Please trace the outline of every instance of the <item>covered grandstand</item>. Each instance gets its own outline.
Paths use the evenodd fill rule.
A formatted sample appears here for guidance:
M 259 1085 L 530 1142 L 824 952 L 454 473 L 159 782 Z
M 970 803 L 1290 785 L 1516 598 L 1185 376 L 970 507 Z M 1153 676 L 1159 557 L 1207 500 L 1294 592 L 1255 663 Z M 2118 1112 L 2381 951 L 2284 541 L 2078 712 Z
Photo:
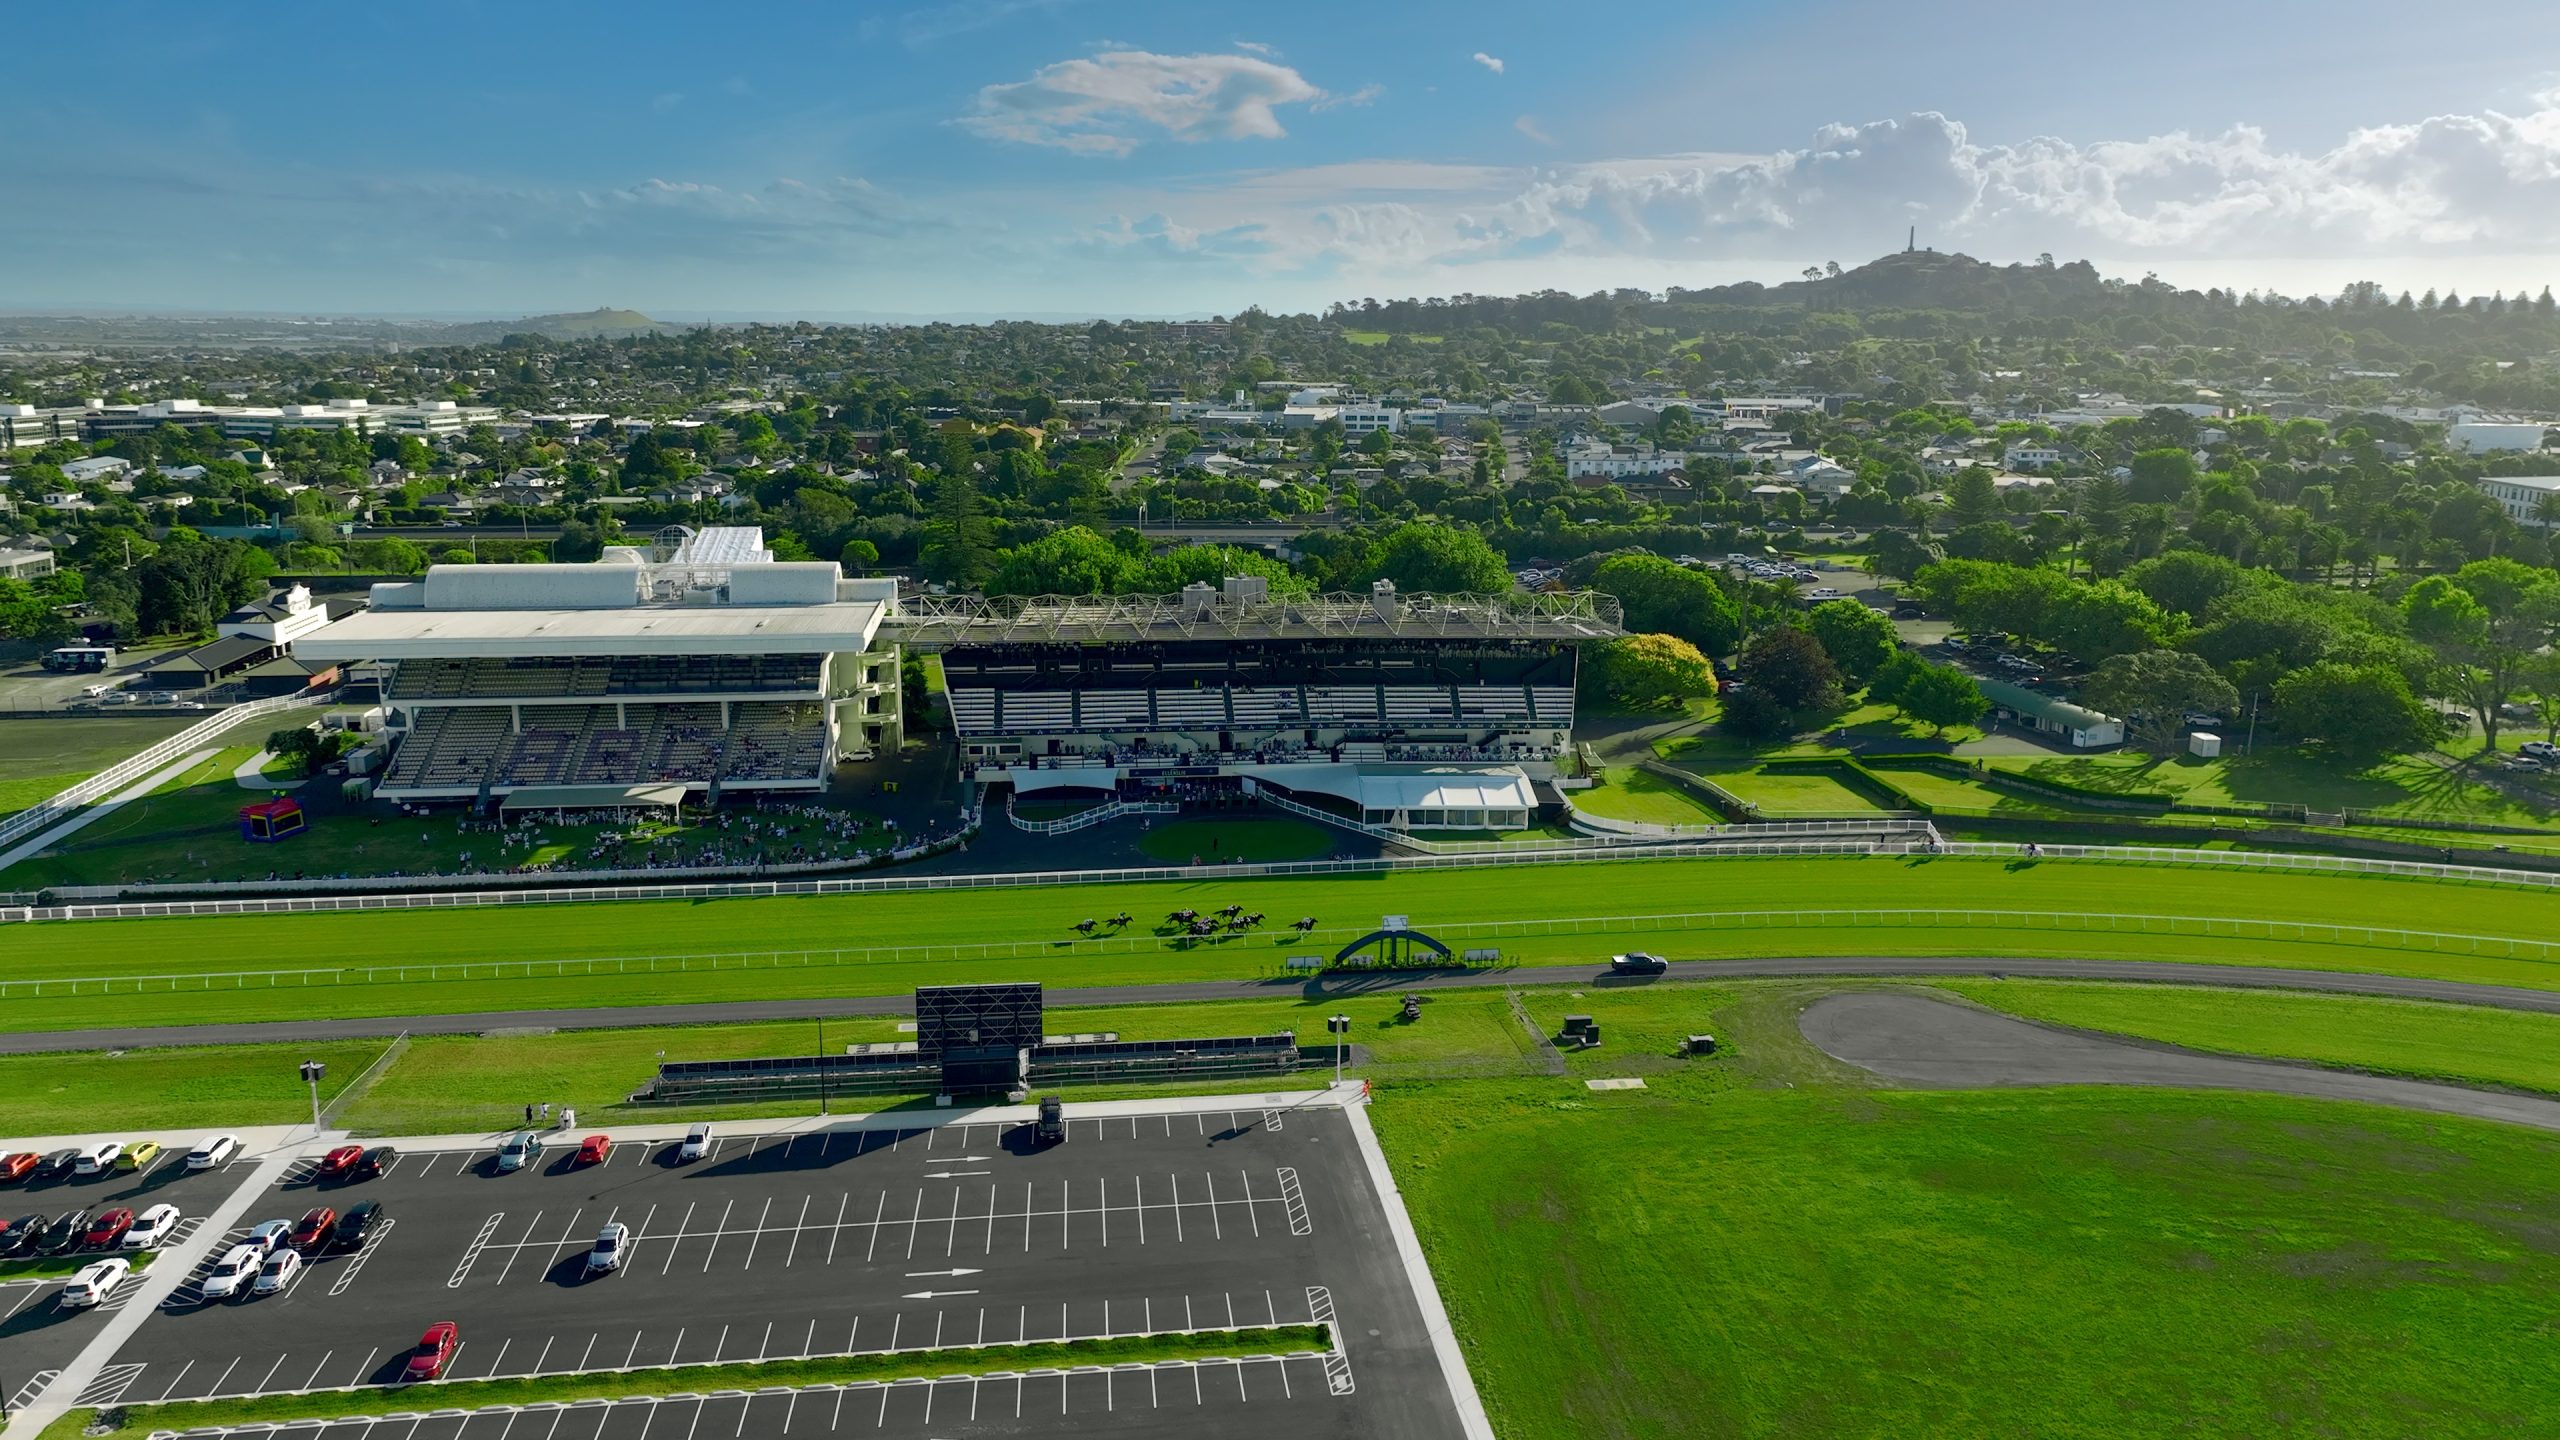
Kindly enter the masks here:
M 1601 595 L 1404 596 L 1382 581 L 1366 596 L 1272 597 L 1261 579 L 1231 577 L 1222 588 L 1198 584 L 1177 595 L 925 600 L 898 622 L 906 644 L 938 650 L 964 767 L 977 778 L 1025 793 L 1044 790 L 1135 791 L 1246 780 L 1334 798 L 1348 817 L 1405 829 L 1513 827 L 1527 822 L 1533 780 L 1551 777 L 1573 730 L 1578 645 L 1621 633 L 1616 601 Z
M 436 565 L 420 581 L 374 586 L 369 609 L 308 635 L 296 648 L 307 659 L 379 666 L 395 752 L 376 793 L 395 802 L 480 802 L 536 790 L 557 798 L 673 785 L 712 799 L 727 791 L 810 791 L 824 788 L 839 750 L 894 746 L 902 736 L 897 648 L 879 643 L 882 621 L 896 610 L 895 581 L 846 578 L 834 562 L 776 562 L 755 527 L 677 528 L 648 549 L 617 547 L 593 564 Z

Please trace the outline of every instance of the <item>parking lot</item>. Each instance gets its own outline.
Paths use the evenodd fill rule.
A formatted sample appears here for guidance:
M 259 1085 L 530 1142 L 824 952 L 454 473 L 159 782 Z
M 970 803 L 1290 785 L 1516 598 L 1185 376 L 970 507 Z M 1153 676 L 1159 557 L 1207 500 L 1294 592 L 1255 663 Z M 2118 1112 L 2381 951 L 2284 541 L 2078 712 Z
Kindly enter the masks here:
M 315 1258 L 281 1294 L 208 1301 L 188 1275 L 79 1398 L 85 1403 L 143 1402 L 392 1384 L 420 1330 L 454 1320 L 463 1336 L 447 1377 L 472 1380 L 1330 1321 L 1341 1317 L 1338 1353 L 743 1394 L 405 1420 L 385 1436 L 635 1436 L 677 1423 L 688 1433 L 1067 1433 L 1107 1425 L 1121 1434 L 1199 1425 L 1206 1410 L 1232 1424 L 1338 1435 L 1458 1435 L 1458 1420 L 1346 1118 L 1329 1106 L 1072 1117 L 1066 1144 L 1037 1146 L 1026 1124 L 975 1123 L 764 1134 L 725 1128 L 702 1160 L 679 1162 L 674 1141 L 618 1144 L 601 1164 L 577 1165 L 573 1134 L 522 1173 L 498 1173 L 494 1145 L 403 1150 L 382 1176 L 344 1183 L 320 1180 L 305 1160 L 240 1214 L 237 1228 L 371 1199 L 385 1217 L 358 1251 Z M 622 1271 L 590 1276 L 586 1257 L 607 1222 L 630 1228 Z M 432 1411 L 432 1389 L 348 1408 Z M 19 1375 L 32 1369 L 13 1341 L 3 1360 Z

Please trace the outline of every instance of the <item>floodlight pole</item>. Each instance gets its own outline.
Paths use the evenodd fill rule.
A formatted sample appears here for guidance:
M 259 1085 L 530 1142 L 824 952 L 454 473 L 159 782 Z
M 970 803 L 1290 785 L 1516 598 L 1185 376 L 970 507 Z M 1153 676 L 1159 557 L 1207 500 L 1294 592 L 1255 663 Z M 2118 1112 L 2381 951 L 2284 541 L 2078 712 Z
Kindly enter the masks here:
M 315 1136 L 320 1132 L 322 1124 L 320 1104 L 317 1087 L 327 1068 L 325 1062 L 307 1061 L 301 1064 L 300 1073 L 310 1090 L 312 1109 L 312 1120 Z
M 1351 1022 L 1347 1015 L 1336 1014 L 1327 1018 L 1327 1025 L 1336 1038 L 1336 1065 L 1335 1084 L 1340 1085 L 1347 1044 L 1347 1033 Z

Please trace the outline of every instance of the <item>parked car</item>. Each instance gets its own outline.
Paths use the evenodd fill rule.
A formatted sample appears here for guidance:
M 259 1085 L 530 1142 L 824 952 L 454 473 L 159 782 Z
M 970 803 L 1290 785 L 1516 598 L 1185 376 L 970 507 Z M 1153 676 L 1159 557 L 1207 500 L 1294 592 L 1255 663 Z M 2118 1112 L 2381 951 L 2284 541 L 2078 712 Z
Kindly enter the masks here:
M 354 1167 L 355 1173 L 366 1178 L 378 1177 L 388 1171 L 397 1160 L 397 1152 L 393 1147 L 385 1145 L 367 1148 Z
M 147 1169 L 160 1155 L 163 1147 L 155 1140 L 142 1140 L 128 1144 L 115 1159 L 113 1167 L 117 1172 L 134 1173 Z
M 2518 748 L 2522 755 L 2546 762 L 2560 760 L 2560 747 L 2545 741 L 2527 741 Z
M 34 1152 L 16 1152 L 0 1158 L 0 1183 L 21 1183 L 32 1177 L 43 1159 Z
M 1611 956 L 1611 973 L 1625 975 L 1648 975 L 1667 973 L 1669 963 L 1660 956 L 1646 952 L 1629 952 Z
M 90 1212 L 83 1210 L 73 1210 L 58 1217 L 41 1232 L 33 1248 L 36 1253 L 44 1255 L 58 1255 L 68 1252 L 78 1245 L 91 1226 L 92 1217 Z
M 103 1249 L 116 1247 L 135 1222 L 135 1211 L 126 1207 L 116 1207 L 99 1212 L 93 1217 L 89 1229 L 81 1236 L 84 1248 Z
M 629 1252 L 630 1228 L 621 1222 L 608 1222 L 601 1230 L 587 1260 L 587 1270 L 592 1273 L 610 1273 L 620 1269 Z
M 526 1168 L 538 1162 L 543 1146 L 542 1138 L 530 1131 L 518 1131 L 503 1142 L 495 1158 L 496 1169 L 502 1174 Z
M 73 1168 L 73 1174 L 86 1177 L 106 1174 L 115 1164 L 123 1149 L 122 1142 L 108 1141 L 88 1147 L 78 1153 Z
M 186 1158 L 186 1168 L 192 1171 L 212 1168 L 228 1161 L 240 1148 L 239 1136 L 226 1133 L 207 1137 L 191 1150 Z
M 129 1259 L 120 1256 L 100 1260 L 82 1268 L 64 1287 L 57 1300 L 62 1307 L 75 1309 L 92 1307 L 104 1302 L 131 1273 L 132 1265 Z
M 432 1381 L 440 1377 L 459 1347 L 458 1326 L 452 1321 L 442 1321 L 428 1327 L 406 1361 L 404 1376 L 408 1382 Z
M 329 1179 L 341 1179 L 350 1178 L 364 1153 L 364 1147 L 357 1145 L 342 1145 L 329 1150 L 322 1159 L 316 1173 L 318 1178 Z
M 346 1250 L 359 1249 L 377 1227 L 381 1219 L 382 1207 L 378 1202 L 366 1201 L 350 1207 L 338 1220 L 329 1241 L 331 1248 Z
M 76 1166 L 84 1151 L 66 1148 L 49 1153 L 39 1162 L 33 1175 L 35 1179 L 60 1179 L 76 1174 Z
M 0 1225 L 0 1256 L 19 1256 L 32 1254 L 37 1241 L 51 1218 L 41 1213 L 31 1213 L 12 1218 Z
M 714 1131 L 712 1125 L 707 1122 L 698 1122 L 689 1128 L 678 1148 L 677 1155 L 678 1162 L 689 1162 L 706 1157 L 712 1146 Z
M 261 1223 L 250 1230 L 243 1242 L 254 1246 L 259 1250 L 262 1257 L 273 1252 L 286 1241 L 292 1231 L 292 1222 L 280 1218 Z
M 323 1206 L 313 1208 L 304 1215 L 287 1238 L 286 1243 L 290 1248 L 299 1251 L 311 1251 L 322 1245 L 333 1230 L 339 1215 L 334 1208 Z
M 173 1204 L 163 1203 L 146 1208 L 134 1220 L 122 1239 L 123 1248 L 144 1249 L 156 1248 L 171 1239 L 182 1218 L 179 1208 Z
M 608 1136 L 601 1134 L 586 1136 L 581 1142 L 574 1162 L 582 1166 L 602 1163 L 608 1158 L 611 1150 L 611 1142 Z
M 200 1293 L 207 1299 L 229 1298 L 236 1295 L 254 1280 L 267 1257 L 265 1252 L 253 1244 L 243 1243 L 232 1246 L 218 1258 L 199 1286 Z
M 268 1255 L 262 1263 L 252 1284 L 252 1294 L 270 1294 L 279 1292 L 288 1286 L 303 1266 L 303 1258 L 299 1252 L 290 1248 L 281 1248 Z

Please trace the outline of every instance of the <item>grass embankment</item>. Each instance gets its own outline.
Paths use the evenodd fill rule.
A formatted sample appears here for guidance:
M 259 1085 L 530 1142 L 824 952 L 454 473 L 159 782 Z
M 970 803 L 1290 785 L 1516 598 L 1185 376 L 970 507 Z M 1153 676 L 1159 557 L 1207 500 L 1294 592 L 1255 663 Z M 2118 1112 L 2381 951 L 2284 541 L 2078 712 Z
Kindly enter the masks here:
M 2560 1017 L 2452 1004 L 2298 993 L 2224 990 L 2178 986 L 2117 986 L 2043 980 L 1943 981 L 1943 987 L 1990 1007 L 2036 1020 L 2147 1038 L 2202 1050 L 2299 1060 L 2383 1074 L 2560 1093 Z
M 716 1390 L 851 1384 L 1093 1366 L 1144 1365 L 1167 1361 L 1266 1355 L 1331 1348 L 1329 1328 L 1321 1324 L 1248 1330 L 1207 1331 L 1022 1345 L 975 1347 L 494 1380 L 441 1382 L 420 1386 L 123 1406 L 125 1431 L 272 1424 L 413 1410 L 423 1406 L 446 1409 L 706 1393 Z
M 1568 1009 L 1600 1019 L 1607 1047 L 1571 1057 L 1568 1077 L 1380 1086 L 1374 1115 L 1498 1433 L 1513 1440 L 1679 1435 L 1957 1434 L 2103 1438 L 2186 1433 L 2487 1437 L 2560 1432 L 2560 1371 L 2548 1315 L 2560 1259 L 2547 1218 L 2560 1203 L 2560 1139 L 2523 1129 L 2280 1097 L 2088 1088 L 1957 1093 L 1883 1089 L 1805 1046 L 1792 1023 L 1811 986 L 1532 994 L 1530 1008 L 1549 1027 Z M 1715 1032 L 1724 1052 L 1705 1061 L 1670 1058 L 1677 1035 Z M 1645 1091 L 1588 1093 L 1581 1079 L 1642 1075 Z
M 2560 988 L 2560 964 L 2457 949 L 2404 949 L 2387 942 L 2238 938 L 2221 933 L 2055 928 L 2087 916 L 2162 915 L 2377 927 L 2534 939 L 2560 935 L 2560 895 L 2513 887 L 2282 872 L 2204 872 L 2180 867 L 1986 859 L 1813 858 L 1587 862 L 1285 879 L 1212 878 L 1138 885 L 882 893 L 847 896 L 85 922 L 13 927 L 0 980 L 159 975 L 383 963 L 415 965 L 756 952 L 714 968 L 456 979 L 414 978 L 317 985 L 208 981 L 199 989 L 9 995 L 13 1029 L 60 1029 L 134 1022 L 183 1023 L 485 1011 L 521 1008 L 902 993 L 919 984 L 1038 980 L 1054 987 L 1273 976 L 1286 955 L 1352 939 L 1390 912 L 1455 943 L 1498 946 L 1512 963 L 1584 963 L 1627 948 L 1659 949 L 1680 958 L 1771 955 L 2055 955 L 2331 968 Z M 1311 941 L 1280 927 L 1198 946 L 1156 932 L 1166 911 L 1233 903 L 1283 919 L 1314 914 L 1326 929 Z M 1132 938 L 1081 943 L 1069 928 L 1080 919 L 1125 909 L 1139 917 Z M 848 943 L 911 942 L 834 960 L 771 955 Z M 1733 918 L 1733 912 L 1849 911 L 1833 922 Z M 2019 922 L 1967 917 L 1970 911 L 2036 912 L 2067 919 Z M 1013 953 L 959 958 L 947 946 L 989 946 Z M 1879 910 L 1925 910 L 1923 918 L 1879 916 Z

